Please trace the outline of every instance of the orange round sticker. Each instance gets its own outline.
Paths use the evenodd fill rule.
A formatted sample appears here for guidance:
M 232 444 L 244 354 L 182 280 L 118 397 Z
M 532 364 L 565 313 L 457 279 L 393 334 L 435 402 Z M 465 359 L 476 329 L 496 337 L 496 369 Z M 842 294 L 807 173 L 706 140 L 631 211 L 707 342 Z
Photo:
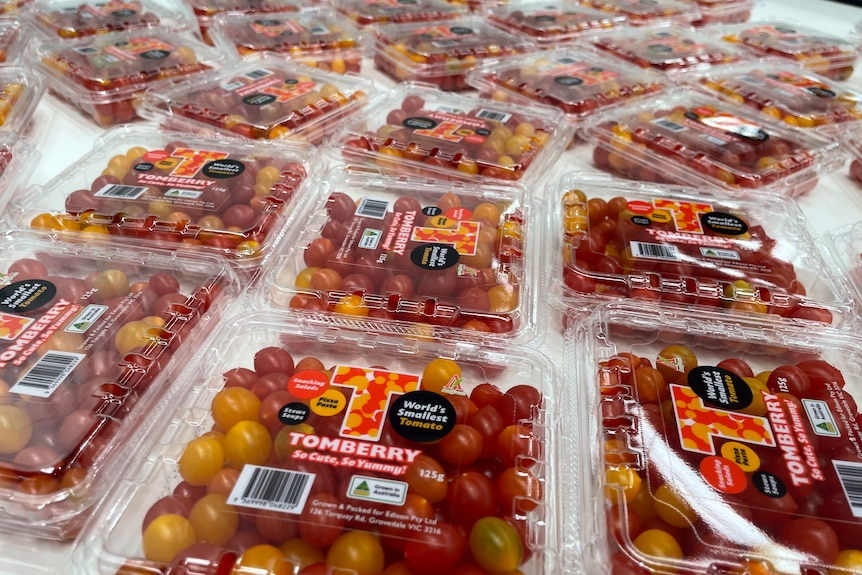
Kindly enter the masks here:
M 703 459 L 700 464 L 700 471 L 705 480 L 713 487 L 720 492 L 730 494 L 738 494 L 745 490 L 747 483 L 747 478 L 745 472 L 734 462 L 719 456 L 710 456 Z
M 296 397 L 302 399 L 312 399 L 320 396 L 325 392 L 329 385 L 329 378 L 327 374 L 317 370 L 304 370 L 294 374 L 289 380 L 287 386 L 289 391 Z
M 653 207 L 650 203 L 643 201 L 637 200 L 629 201 L 626 206 L 628 210 L 636 214 L 642 214 L 644 215 L 649 214 L 653 211 Z
M 160 161 L 170 157 L 170 155 L 167 151 L 163 150 L 153 150 L 146 153 L 141 159 L 147 162 L 156 163 Z
M 468 220 L 472 217 L 472 212 L 469 208 L 458 207 L 456 208 L 450 208 L 444 212 L 445 215 L 453 220 L 459 221 Z

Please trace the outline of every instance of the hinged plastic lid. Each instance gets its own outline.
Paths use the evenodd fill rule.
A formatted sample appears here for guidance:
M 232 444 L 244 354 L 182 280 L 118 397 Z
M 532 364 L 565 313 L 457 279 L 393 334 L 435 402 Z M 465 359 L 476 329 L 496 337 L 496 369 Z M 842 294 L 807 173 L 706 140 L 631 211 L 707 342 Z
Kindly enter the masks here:
M 172 29 L 196 31 L 197 26 L 191 12 L 177 6 L 168 6 L 146 0 L 87 0 L 83 2 L 76 0 L 36 0 L 30 13 L 30 19 L 41 33 L 51 38 L 76 38 L 111 32 L 116 32 L 162 25 Z
M 41 76 L 28 67 L 21 65 L 1 65 L 0 70 L 0 127 L 3 131 L 24 132 L 28 125 L 45 91 L 44 83 Z
M 17 63 L 22 56 L 26 45 L 26 35 L 22 32 L 27 29 L 15 18 L 0 18 L 0 63 Z
M 488 13 L 488 18 L 491 23 L 508 31 L 534 39 L 542 47 L 561 47 L 565 43 L 574 42 L 586 32 L 615 28 L 624 25 L 628 19 L 625 14 L 604 11 L 584 6 L 576 0 L 552 0 L 544 2 L 534 1 L 514 4 L 494 9 Z
M 582 0 L 583 4 L 603 11 L 622 14 L 627 17 L 629 25 L 634 26 L 668 23 L 688 23 L 695 20 L 699 17 L 698 5 L 676 0 Z
M 337 3 L 335 8 L 361 26 L 376 24 L 399 23 L 440 20 L 455 18 L 468 12 L 466 7 L 447 2 L 443 0 L 345 0 Z

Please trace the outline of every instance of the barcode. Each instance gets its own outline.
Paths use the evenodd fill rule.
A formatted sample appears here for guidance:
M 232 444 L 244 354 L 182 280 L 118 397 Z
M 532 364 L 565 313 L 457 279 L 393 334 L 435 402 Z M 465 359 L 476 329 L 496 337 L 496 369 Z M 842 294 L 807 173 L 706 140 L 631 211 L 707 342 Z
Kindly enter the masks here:
M 854 517 L 862 517 L 862 463 L 858 463 L 845 461 L 832 461 L 843 488 Z
M 363 197 L 360 202 L 356 212 L 359 216 L 379 219 L 383 219 L 387 212 L 388 202 L 384 200 L 379 200 Z
M 276 510 L 297 514 L 302 512 L 316 475 L 309 473 L 250 465 L 244 466 L 238 479 L 228 498 L 228 504 L 258 508 Z
M 511 118 L 510 114 L 490 110 L 482 109 L 477 114 L 477 118 L 487 119 L 496 121 L 505 122 Z
M 654 120 L 654 123 L 659 126 L 670 130 L 676 132 L 680 132 L 686 130 L 687 128 L 683 126 L 672 121 L 659 118 L 661 119 Z
M 676 246 L 665 244 L 657 244 L 634 241 L 630 243 L 633 256 L 650 259 L 655 259 L 675 261 L 679 259 L 678 252 Z
M 258 70 L 253 70 L 246 73 L 245 76 L 251 79 L 259 79 L 267 76 L 272 74 L 272 72 L 268 70 L 264 69 L 256 69 Z
M 45 353 L 21 379 L 10 388 L 10 392 L 25 395 L 48 398 L 54 391 L 86 356 L 85 354 L 56 351 L 52 350 Z
M 142 195 L 147 189 L 147 187 L 141 186 L 134 186 L 114 185 L 110 184 L 105 186 L 95 193 L 93 197 L 110 197 L 117 198 L 136 199 Z

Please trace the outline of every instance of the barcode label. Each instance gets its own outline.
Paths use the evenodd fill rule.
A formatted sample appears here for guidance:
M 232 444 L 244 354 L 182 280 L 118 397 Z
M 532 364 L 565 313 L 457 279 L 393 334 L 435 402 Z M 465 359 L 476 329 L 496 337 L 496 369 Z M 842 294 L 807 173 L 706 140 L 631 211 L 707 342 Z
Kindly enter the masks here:
M 272 73 L 271 71 L 264 69 L 256 69 L 258 70 L 253 70 L 246 73 L 245 76 L 251 79 L 259 79 L 271 75 Z
M 148 188 L 144 186 L 131 186 L 111 184 L 105 186 L 93 195 L 95 197 L 105 197 L 131 199 L 136 199 L 143 195 Z
M 364 197 L 360 201 L 360 202 L 356 212 L 359 216 L 379 219 L 383 219 L 387 212 L 388 202 L 384 200 L 380 200 Z
M 228 498 L 228 504 L 270 510 L 276 510 L 301 515 L 315 478 L 314 474 L 296 471 L 250 465 L 245 465 L 242 470 Z
M 642 258 L 675 261 L 679 260 L 679 254 L 676 246 L 665 244 L 657 244 L 634 241 L 630 243 L 633 256 Z
M 45 353 L 30 370 L 25 373 L 21 379 L 10 388 L 10 392 L 24 395 L 48 398 L 86 356 L 85 354 L 57 351 L 52 350 Z
M 670 130 L 674 132 L 680 132 L 686 130 L 687 128 L 675 122 L 668 120 L 660 118 L 653 121 L 653 123 L 663 128 Z
M 504 113 L 502 112 L 484 109 L 482 109 L 477 113 L 477 117 L 479 118 L 497 121 L 505 123 L 511 118 L 511 114 Z
M 854 517 L 862 517 L 862 463 L 843 461 L 832 461 L 843 488 Z

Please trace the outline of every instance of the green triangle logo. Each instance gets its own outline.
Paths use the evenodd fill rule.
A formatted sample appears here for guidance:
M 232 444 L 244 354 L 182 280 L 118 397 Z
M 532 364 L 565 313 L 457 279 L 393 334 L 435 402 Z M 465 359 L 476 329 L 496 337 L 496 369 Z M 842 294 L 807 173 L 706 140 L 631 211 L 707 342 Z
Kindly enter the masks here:
M 366 481 L 362 481 L 361 483 L 354 488 L 354 494 L 361 495 L 370 495 L 370 489 Z

